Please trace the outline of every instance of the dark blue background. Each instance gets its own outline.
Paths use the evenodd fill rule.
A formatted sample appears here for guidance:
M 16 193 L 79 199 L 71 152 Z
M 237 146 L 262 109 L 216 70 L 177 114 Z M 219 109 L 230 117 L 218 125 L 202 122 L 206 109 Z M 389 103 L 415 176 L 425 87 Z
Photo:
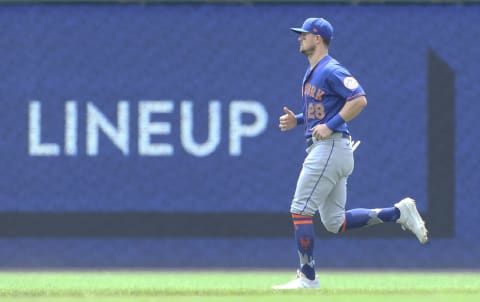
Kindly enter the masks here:
M 348 207 L 385 207 L 406 196 L 416 197 L 420 210 L 426 207 L 426 147 L 427 52 L 432 49 L 449 64 L 456 74 L 456 235 L 454 239 L 436 240 L 424 248 L 412 239 L 374 240 L 327 239 L 318 243 L 317 262 L 320 266 L 349 267 L 478 267 L 479 233 L 475 228 L 479 195 L 475 188 L 480 181 L 477 171 L 479 142 L 476 121 L 480 108 L 476 100 L 480 92 L 478 83 L 480 27 L 476 26 L 480 12 L 480 6 L 280 5 L 9 5 L 0 10 L 1 82 L 0 159 L 3 172 L 0 178 L 0 211 L 169 211 L 226 212 L 230 211 L 283 212 L 287 215 L 296 180 L 304 154 L 301 128 L 285 134 L 277 130 L 278 119 L 284 105 L 300 111 L 300 85 L 307 63 L 298 50 L 298 42 L 289 27 L 301 25 L 306 17 L 321 16 L 331 21 L 335 29 L 330 54 L 349 68 L 367 92 L 368 108 L 349 125 L 354 137 L 363 141 L 356 155 L 356 168 L 350 180 Z M 292 240 L 257 240 L 157 239 L 147 240 L 53 240 L 16 239 L 0 241 L 1 266 L 143 266 L 147 267 L 206 266 L 288 266 L 297 263 Z M 75 99 L 79 107 L 79 152 L 77 156 L 33 157 L 28 155 L 28 103 L 33 100 L 42 101 L 44 141 L 63 143 L 64 102 Z M 88 101 L 93 103 L 114 121 L 117 101 L 130 101 L 130 154 L 125 156 L 102 136 L 99 155 L 92 157 L 85 154 L 85 106 Z M 174 112 L 160 117 L 173 125 L 172 134 L 161 138 L 175 147 L 175 155 L 170 157 L 141 157 L 136 151 L 138 102 L 142 100 L 171 100 L 175 102 Z M 222 103 L 222 137 L 219 148 L 212 155 L 201 158 L 187 154 L 179 143 L 180 103 L 184 100 L 192 100 L 196 109 L 195 132 L 198 139 L 206 137 L 206 107 L 209 101 L 218 100 Z M 260 136 L 244 139 L 241 157 L 228 154 L 228 107 L 232 100 L 254 100 L 263 104 L 269 115 L 268 127 Z M 451 253 L 441 253 L 446 247 Z

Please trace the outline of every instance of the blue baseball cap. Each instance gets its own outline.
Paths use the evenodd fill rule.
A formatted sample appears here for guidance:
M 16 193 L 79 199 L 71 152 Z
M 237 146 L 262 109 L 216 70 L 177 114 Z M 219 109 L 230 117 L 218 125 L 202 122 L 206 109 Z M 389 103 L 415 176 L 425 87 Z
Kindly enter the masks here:
M 289 28 L 293 31 L 297 33 L 311 33 L 315 35 L 320 35 L 325 41 L 330 42 L 333 37 L 333 27 L 328 21 L 323 18 L 307 18 L 304 22 L 301 28 Z

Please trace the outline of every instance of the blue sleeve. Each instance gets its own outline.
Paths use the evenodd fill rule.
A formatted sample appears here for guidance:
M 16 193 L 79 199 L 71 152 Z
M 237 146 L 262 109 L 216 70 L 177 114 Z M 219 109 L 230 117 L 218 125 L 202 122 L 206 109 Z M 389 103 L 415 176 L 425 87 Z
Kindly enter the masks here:
M 347 101 L 357 98 L 357 97 L 365 95 L 365 92 L 361 86 L 358 82 L 346 69 L 342 68 L 335 68 L 331 73 L 329 77 L 329 83 L 332 90 L 342 97 Z
M 303 122 L 305 122 L 303 113 L 301 113 L 296 115 L 295 116 L 297 121 L 297 125 L 301 125 L 305 123 Z

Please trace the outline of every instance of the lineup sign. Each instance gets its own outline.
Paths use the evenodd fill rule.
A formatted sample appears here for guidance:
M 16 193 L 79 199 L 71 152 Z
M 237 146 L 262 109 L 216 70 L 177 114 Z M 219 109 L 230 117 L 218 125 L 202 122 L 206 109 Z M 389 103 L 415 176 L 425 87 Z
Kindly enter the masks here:
M 28 152 L 30 156 L 41 157 L 76 156 L 83 154 L 90 156 L 97 156 L 101 151 L 99 144 L 100 136 L 104 135 L 110 142 L 122 155 L 127 156 L 135 152 L 142 156 L 173 156 L 175 152 L 174 146 L 167 142 L 156 142 L 155 139 L 167 138 L 172 135 L 172 127 L 180 127 L 180 141 L 183 148 L 188 154 L 197 157 L 204 157 L 216 152 L 220 144 L 223 130 L 228 132 L 228 155 L 233 156 L 240 156 L 242 152 L 242 140 L 254 138 L 265 132 L 268 122 L 268 114 L 261 102 L 253 100 L 234 100 L 225 105 L 215 100 L 208 102 L 208 115 L 200 117 L 195 117 L 195 103 L 191 101 L 176 102 L 172 100 L 142 100 L 136 103 L 125 101 L 120 101 L 114 106 L 115 118 L 111 119 L 93 102 L 82 103 L 75 101 L 65 101 L 64 106 L 64 115 L 63 120 L 49 121 L 49 124 L 56 124 L 56 128 L 63 128 L 63 142 L 47 141 L 44 137 L 46 131 L 44 127 L 45 118 L 43 112 L 50 109 L 39 100 L 31 100 L 28 106 Z M 207 121 L 207 137 L 201 142 L 194 137 L 195 123 L 195 118 Z M 85 122 L 82 126 L 79 122 L 79 106 L 84 106 Z M 161 120 L 161 115 L 175 115 L 175 126 L 170 122 Z M 85 150 L 79 150 L 79 136 L 85 134 Z M 228 116 L 222 116 L 222 106 L 228 106 Z M 131 106 L 137 106 L 137 116 L 133 116 L 131 112 Z M 133 140 L 136 144 L 136 150 L 131 150 L 130 145 Z M 222 120 L 227 120 L 228 127 L 222 128 Z M 244 116 L 250 116 L 249 123 L 242 121 Z M 139 132 L 134 135 L 132 128 L 136 128 Z M 132 127 L 132 123 L 136 123 L 136 127 Z

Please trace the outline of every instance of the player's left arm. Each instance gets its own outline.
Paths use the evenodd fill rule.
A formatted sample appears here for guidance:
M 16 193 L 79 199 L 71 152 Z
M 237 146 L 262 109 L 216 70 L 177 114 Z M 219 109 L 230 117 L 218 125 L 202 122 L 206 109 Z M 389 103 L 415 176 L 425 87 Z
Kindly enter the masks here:
M 334 131 L 335 128 L 334 124 L 338 121 L 340 123 L 348 122 L 352 120 L 365 108 L 367 104 L 367 100 L 365 96 L 361 95 L 351 100 L 347 101 L 338 114 L 328 122 L 324 124 L 319 124 L 312 128 L 312 136 L 313 136 L 320 140 L 328 138 Z
M 345 104 L 338 114 L 339 114 L 342 119 L 346 122 L 348 122 L 352 120 L 362 112 L 363 110 L 367 105 L 367 100 L 365 96 L 364 95 L 360 95 L 360 96 L 354 98 L 346 102 Z
M 330 119 L 326 124 L 333 132 L 340 125 L 350 121 L 356 117 L 367 105 L 366 94 L 359 82 L 343 67 L 340 67 L 333 70 L 330 77 L 330 82 L 331 86 L 338 94 L 346 100 L 344 105 L 338 114 Z
M 356 117 L 367 105 L 367 100 L 363 89 L 355 78 L 351 76 L 347 70 L 343 68 L 339 68 L 332 71 L 330 75 L 330 84 L 332 89 L 340 96 L 346 99 L 345 104 L 337 114 L 331 118 L 324 124 L 319 124 L 312 129 L 312 135 L 318 139 L 326 139 L 342 125 L 345 123 L 350 121 Z

